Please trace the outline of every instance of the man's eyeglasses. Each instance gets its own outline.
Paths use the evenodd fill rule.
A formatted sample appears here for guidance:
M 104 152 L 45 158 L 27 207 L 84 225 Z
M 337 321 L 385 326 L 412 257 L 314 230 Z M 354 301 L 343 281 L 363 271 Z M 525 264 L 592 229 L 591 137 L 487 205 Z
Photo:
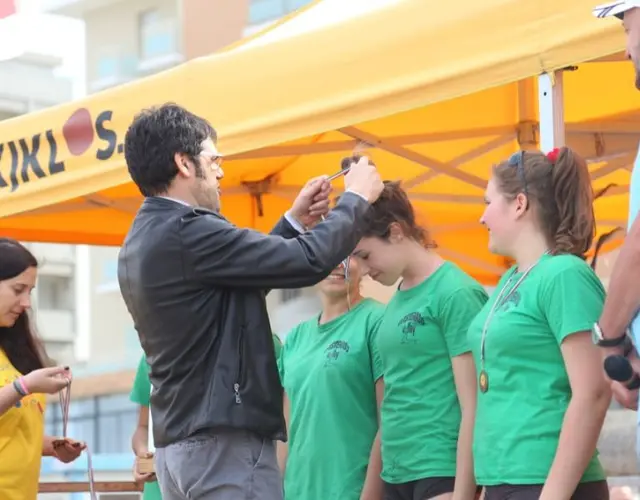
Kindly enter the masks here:
M 205 158 L 210 162 L 210 166 L 215 170 L 221 169 L 224 158 L 222 155 L 216 154 L 212 152 L 204 151 L 200 155 Z
M 522 184 L 524 194 L 528 197 L 528 192 L 525 172 L 524 165 L 524 157 L 525 151 L 521 150 L 511 156 L 508 161 L 508 165 L 517 169 L 517 174 Z

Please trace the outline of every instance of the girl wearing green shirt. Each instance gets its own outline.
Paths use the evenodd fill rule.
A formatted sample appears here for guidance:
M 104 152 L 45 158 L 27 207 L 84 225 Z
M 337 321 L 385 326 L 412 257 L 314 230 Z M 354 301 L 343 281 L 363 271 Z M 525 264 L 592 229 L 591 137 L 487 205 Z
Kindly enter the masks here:
M 485 487 L 485 500 L 608 500 L 609 493 L 603 469 L 597 457 L 596 445 L 610 400 L 609 387 L 603 375 L 602 355 L 589 337 L 591 329 L 600 316 L 605 295 L 602 285 L 582 256 L 592 245 L 595 225 L 591 181 L 585 161 L 567 147 L 545 154 L 533 151 L 520 152 L 494 167 L 486 192 L 486 206 L 481 222 L 489 229 L 489 250 L 514 260 L 515 264 L 501 279 L 489 301 L 471 324 L 468 334 L 477 368 L 478 397 L 473 449 L 476 481 Z
M 139 406 L 139 413 L 138 424 L 132 437 L 132 446 L 135 457 L 134 468 L 133 472 L 135 481 L 144 484 L 143 500 L 161 500 L 162 497 L 155 473 L 143 473 L 138 470 L 138 458 L 148 458 L 154 456 L 149 451 L 148 446 L 149 424 L 149 411 L 151 388 L 151 384 L 149 376 L 149 366 L 144 355 L 142 355 L 138 365 L 136 374 L 130 394 L 130 400 Z
M 318 285 L 323 307 L 321 313 L 296 327 L 287 335 L 280 354 L 279 367 L 285 394 L 284 405 L 289 434 L 288 455 L 285 447 L 279 446 L 278 456 L 284 475 L 284 500 L 372 500 L 381 498 L 380 461 L 378 431 L 378 403 L 382 395 L 383 387 L 381 364 L 375 341 L 378 326 L 384 307 L 374 300 L 363 298 L 360 294 L 360 274 L 355 259 L 348 259 L 348 276 L 342 264 Z
M 378 346 L 385 375 L 385 389 L 381 412 L 382 478 L 385 483 L 385 500 L 472 499 L 475 495 L 471 447 L 476 395 L 475 368 L 466 335 L 470 322 L 481 309 L 487 298 L 485 291 L 477 282 L 455 265 L 440 258 L 432 249 L 427 234 L 416 223 L 413 209 L 407 195 L 398 183 L 386 182 L 382 194 L 369 210 L 369 226 L 354 253 L 363 268 L 373 279 L 385 285 L 394 285 L 400 280 L 397 290 L 387 306 L 378 334 Z

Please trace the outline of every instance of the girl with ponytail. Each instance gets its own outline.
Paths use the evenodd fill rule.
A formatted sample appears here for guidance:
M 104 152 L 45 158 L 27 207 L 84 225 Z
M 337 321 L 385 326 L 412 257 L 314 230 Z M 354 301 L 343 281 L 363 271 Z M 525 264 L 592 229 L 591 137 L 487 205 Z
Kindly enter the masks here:
M 601 315 L 605 294 L 602 284 L 583 257 L 593 242 L 595 227 L 592 189 L 586 162 L 570 149 L 565 147 L 548 153 L 521 151 L 494 167 L 485 195 L 486 208 L 480 221 L 489 229 L 489 244 L 491 252 L 511 258 L 516 263 L 501 279 L 493 295 L 469 326 L 468 336 L 476 366 L 478 381 L 478 396 L 473 448 L 476 481 L 485 487 L 485 500 L 607 500 L 609 495 L 604 471 L 597 457 L 596 444 L 610 400 L 609 387 L 603 375 L 601 353 L 591 340 L 591 327 Z

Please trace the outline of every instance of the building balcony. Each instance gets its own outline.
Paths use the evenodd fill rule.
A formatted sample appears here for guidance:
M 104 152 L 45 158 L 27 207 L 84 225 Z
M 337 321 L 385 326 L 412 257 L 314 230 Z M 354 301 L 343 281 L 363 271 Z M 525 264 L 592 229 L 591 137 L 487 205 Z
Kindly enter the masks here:
M 0 61 L 0 111 L 22 114 L 70 100 L 73 95 L 73 89 L 72 82 L 67 79 L 56 77 L 54 73 L 55 68 L 60 64 L 61 60 L 43 55 L 26 53 L 9 60 Z
M 140 56 L 138 64 L 138 70 L 141 76 L 158 72 L 181 63 L 184 59 L 180 49 L 180 26 L 176 18 L 168 17 L 160 17 L 155 10 L 141 16 L 140 39 Z
M 60 244 L 36 243 L 25 244 L 41 263 L 42 262 L 61 264 L 75 264 L 76 258 L 76 249 L 74 245 Z

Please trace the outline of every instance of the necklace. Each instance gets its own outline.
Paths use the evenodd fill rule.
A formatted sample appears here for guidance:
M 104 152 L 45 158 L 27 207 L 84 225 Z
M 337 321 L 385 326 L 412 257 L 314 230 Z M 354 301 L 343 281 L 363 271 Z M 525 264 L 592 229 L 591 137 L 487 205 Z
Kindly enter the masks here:
M 66 441 L 69 416 L 71 381 L 69 381 L 67 387 L 62 389 L 59 393 L 59 397 L 60 407 L 62 411 L 62 440 L 55 440 L 53 443 L 54 448 L 57 446 L 64 446 Z M 91 454 L 87 446 L 85 449 L 87 460 L 90 500 L 97 500 L 95 489 L 95 485 L 94 472 L 92 464 Z
M 516 273 L 515 270 L 511 275 L 501 290 L 492 306 L 485 322 L 482 330 L 480 351 L 481 369 L 478 380 L 480 391 L 485 394 L 489 389 L 489 378 L 485 366 L 485 348 L 488 329 L 494 316 L 497 311 L 518 288 L 531 271 L 536 267 L 541 260 L 541 258 L 549 252 L 545 252 L 540 258 L 526 269 L 513 287 L 509 289 L 509 287 Z M 508 288 L 509 290 L 505 295 Z

